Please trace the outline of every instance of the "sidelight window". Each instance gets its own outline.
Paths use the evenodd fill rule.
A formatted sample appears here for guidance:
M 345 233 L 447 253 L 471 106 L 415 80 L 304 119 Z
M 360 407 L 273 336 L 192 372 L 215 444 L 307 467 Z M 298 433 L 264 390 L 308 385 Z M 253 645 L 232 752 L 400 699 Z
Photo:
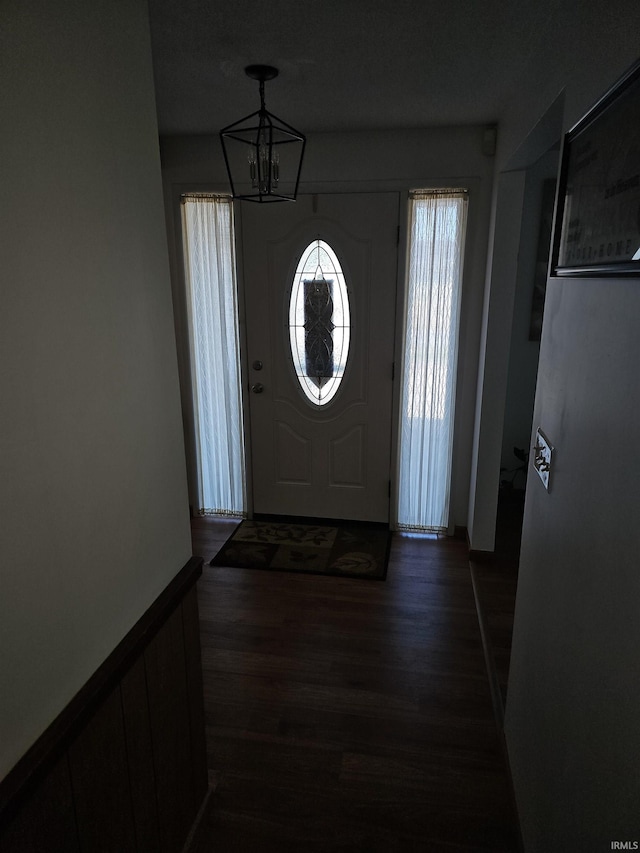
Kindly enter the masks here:
M 233 205 L 230 197 L 201 194 L 187 194 L 182 197 L 183 238 L 191 360 L 194 431 L 198 480 L 198 509 L 204 513 L 235 516 L 245 513 L 244 444 L 240 376 L 240 360 L 234 244 Z
M 446 531 L 449 525 L 449 510 L 454 418 L 455 388 L 463 259 L 467 209 L 467 192 L 463 190 L 433 190 L 412 193 L 410 198 L 409 239 L 400 435 L 400 463 L 398 524 L 400 528 L 437 532 Z

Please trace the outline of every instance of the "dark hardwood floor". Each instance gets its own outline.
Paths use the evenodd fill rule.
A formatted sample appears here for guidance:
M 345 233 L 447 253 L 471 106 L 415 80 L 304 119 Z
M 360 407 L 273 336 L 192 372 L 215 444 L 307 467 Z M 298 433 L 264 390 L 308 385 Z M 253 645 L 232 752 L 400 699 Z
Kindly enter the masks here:
M 494 717 L 465 544 L 454 540 L 419 538 L 395 534 L 386 582 L 205 566 L 199 592 L 209 770 L 215 789 L 194 848 L 198 851 L 270 853 L 333 851 L 344 853 L 410 853 L 414 851 L 514 851 L 518 849 L 509 788 Z M 236 523 L 199 517 L 192 522 L 194 551 L 209 561 L 233 529 Z

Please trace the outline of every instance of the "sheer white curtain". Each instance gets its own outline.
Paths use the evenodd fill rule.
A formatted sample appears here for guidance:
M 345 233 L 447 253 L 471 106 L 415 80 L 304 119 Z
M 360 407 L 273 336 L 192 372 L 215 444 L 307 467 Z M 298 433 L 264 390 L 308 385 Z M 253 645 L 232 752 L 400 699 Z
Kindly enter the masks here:
M 200 512 L 226 515 L 242 515 L 245 511 L 245 465 L 240 372 L 237 294 L 232 200 L 228 197 L 193 194 L 182 197 L 183 238 L 191 353 L 191 362 Z
M 400 457 L 398 523 L 399 528 L 438 532 L 448 529 L 459 314 L 468 193 L 463 190 L 432 190 L 412 193 L 410 199 L 410 222 L 400 434 Z

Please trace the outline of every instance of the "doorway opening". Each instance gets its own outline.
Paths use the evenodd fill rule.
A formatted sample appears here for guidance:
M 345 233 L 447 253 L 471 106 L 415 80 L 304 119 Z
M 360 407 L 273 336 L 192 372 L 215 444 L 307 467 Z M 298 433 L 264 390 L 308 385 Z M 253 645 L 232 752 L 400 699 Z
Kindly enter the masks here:
M 500 556 L 509 556 L 517 563 L 519 556 L 532 431 L 543 315 L 550 252 L 560 144 L 558 139 L 543 154 L 524 165 L 524 192 L 516 274 L 513 312 L 503 424 L 499 490 L 496 519 L 495 552 Z

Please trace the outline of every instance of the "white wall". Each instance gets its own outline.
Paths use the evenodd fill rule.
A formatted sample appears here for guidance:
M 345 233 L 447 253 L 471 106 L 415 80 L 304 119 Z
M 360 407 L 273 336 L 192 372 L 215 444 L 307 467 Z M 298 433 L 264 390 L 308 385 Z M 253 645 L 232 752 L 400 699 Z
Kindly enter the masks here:
M 640 503 L 640 385 L 637 374 L 640 352 L 637 324 L 640 313 L 640 279 L 549 281 L 534 424 L 542 427 L 557 451 L 549 494 L 531 471 L 527 491 L 514 638 L 506 714 L 506 733 L 527 850 L 551 853 L 568 850 L 607 851 L 612 840 L 640 840 L 640 712 L 640 622 L 638 618 L 640 531 L 636 517 Z
M 0 433 L 2 444 L 0 483 L 1 564 L 0 585 L 0 777 L 4 776 L 112 650 L 191 555 L 173 325 L 146 5 L 145 0 L 68 0 L 64 2 L 5 0 L 2 6 L 0 116 L 2 282 L 0 289 Z
M 561 0 L 527 43 L 528 56 L 520 75 L 511 80 L 512 96 L 500 115 L 496 161 L 496 175 L 527 167 L 533 161 L 526 156 L 531 150 L 530 142 L 537 143 L 551 132 L 547 145 L 536 150 L 535 160 L 557 139 L 554 129 L 557 113 L 564 107 L 564 130 L 568 130 L 594 102 L 639 55 L 637 34 L 640 27 L 640 5 L 634 0 L 585 0 L 580 6 Z M 495 513 L 502 446 L 502 414 L 505 404 L 507 375 L 502 362 L 508 356 L 502 340 L 511 335 L 511 319 L 504 307 L 513 299 L 515 273 L 504 267 L 505 274 L 492 275 L 493 259 L 489 258 L 487 282 L 489 311 L 484 317 L 483 334 L 490 328 L 481 357 L 468 525 L 472 547 L 477 550 L 493 550 L 495 534 Z M 510 216 L 516 214 L 512 203 L 511 208 L 502 218 L 506 233 L 497 232 L 495 243 L 499 256 L 506 258 L 519 244 L 510 244 L 513 231 Z
M 313 134 L 308 139 L 299 192 L 352 192 L 397 191 L 434 186 L 467 186 L 471 190 L 462 305 L 452 492 L 452 522 L 465 527 L 467 521 L 473 428 L 487 243 L 488 224 L 493 174 L 493 158 L 482 154 L 483 127 L 462 127 L 421 130 Z M 184 419 L 189 457 L 191 427 L 189 417 L 188 376 L 185 309 L 182 301 L 179 202 L 180 192 L 203 190 L 228 193 L 229 189 L 218 137 L 166 137 L 161 140 L 162 160 L 178 339 L 184 341 L 181 351 L 181 370 L 187 394 L 183 396 Z
M 640 778 L 637 770 L 640 753 L 639 621 L 640 575 L 637 568 L 640 537 L 636 516 L 640 501 L 638 344 L 637 319 L 640 314 L 640 279 L 559 279 L 551 278 L 548 283 L 533 427 L 541 426 L 557 449 L 551 492 L 547 493 L 534 472 L 528 478 L 512 656 L 505 720 L 505 731 L 527 853 L 609 850 L 613 841 L 640 841 Z M 564 130 L 568 130 L 639 55 L 640 5 L 623 0 L 559 6 L 549 22 L 544 54 L 532 55 L 530 75 L 516 82 L 516 92 L 501 124 L 499 166 L 502 170 L 544 111 L 565 90 Z
M 527 43 L 528 58 L 519 77 L 512 80 L 512 95 L 500 118 L 500 131 L 498 137 L 497 167 L 503 169 L 550 107 L 564 95 L 566 130 L 570 128 L 639 56 L 638 33 L 640 22 L 640 7 L 636 0 L 584 0 L 578 5 L 567 0 L 561 0 L 536 34 L 538 41 Z

